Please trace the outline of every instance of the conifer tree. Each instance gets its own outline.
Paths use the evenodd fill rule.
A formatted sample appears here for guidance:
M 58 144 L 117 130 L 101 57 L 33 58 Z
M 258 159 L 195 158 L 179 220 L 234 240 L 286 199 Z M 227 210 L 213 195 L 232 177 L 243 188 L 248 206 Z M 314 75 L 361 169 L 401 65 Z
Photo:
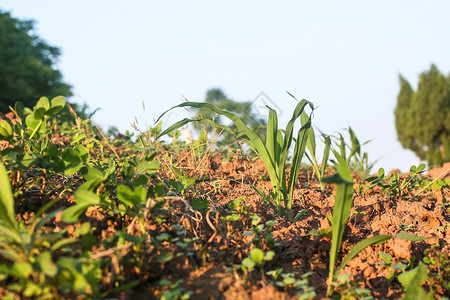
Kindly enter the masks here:
M 412 150 L 420 159 L 427 161 L 429 165 L 441 164 L 450 161 L 450 75 L 446 76 L 441 73 L 434 64 L 429 71 L 423 72 L 420 76 L 417 91 L 414 91 L 410 84 L 400 74 L 400 91 L 397 98 L 397 105 L 395 111 L 395 116 L 396 128 L 399 141 L 404 148 Z

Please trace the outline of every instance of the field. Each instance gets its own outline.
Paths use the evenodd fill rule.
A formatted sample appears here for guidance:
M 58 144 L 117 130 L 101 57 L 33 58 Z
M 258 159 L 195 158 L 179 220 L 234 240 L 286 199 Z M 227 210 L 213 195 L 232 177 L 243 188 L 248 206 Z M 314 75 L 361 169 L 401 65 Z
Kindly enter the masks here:
M 431 299 L 450 296 L 450 201 L 450 180 L 447 176 L 448 167 L 426 170 L 424 165 L 413 166 L 407 174 L 380 171 L 373 173 L 363 147 L 352 130 L 338 137 L 315 137 L 310 116 L 304 113 L 309 103 L 300 101 L 292 118 L 302 124 L 298 132 L 288 126 L 280 131 L 274 112 L 269 115 L 267 135 L 261 143 L 230 114 L 236 128 L 226 127 L 202 120 L 218 130 L 246 134 L 231 147 L 217 148 L 208 129 L 190 144 L 180 140 L 180 130 L 189 120 L 179 122 L 167 131 L 173 138 L 169 143 L 156 138 L 167 134 L 158 127 L 139 129 L 136 135 L 129 133 L 108 137 L 90 120 L 81 118 L 67 107 L 62 96 L 51 100 L 42 98 L 34 108 L 26 109 L 19 105 L 0 122 L 0 298 L 5 299 L 322 299 Z M 318 165 L 315 152 L 316 141 L 325 143 L 324 159 Z M 288 152 L 292 143 L 294 153 Z

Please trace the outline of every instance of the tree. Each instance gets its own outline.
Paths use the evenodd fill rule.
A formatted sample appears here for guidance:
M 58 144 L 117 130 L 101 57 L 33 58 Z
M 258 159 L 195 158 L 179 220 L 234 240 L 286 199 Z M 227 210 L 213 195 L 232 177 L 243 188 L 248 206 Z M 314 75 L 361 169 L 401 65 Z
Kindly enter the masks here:
M 55 67 L 61 52 L 59 48 L 51 46 L 34 34 L 34 22 L 29 20 L 23 21 L 14 18 L 7 12 L 0 11 L 0 112 L 9 112 L 9 106 L 14 106 L 15 101 L 21 101 L 25 106 L 32 107 L 40 97 L 45 96 L 52 98 L 58 95 L 68 96 L 72 96 L 71 86 L 62 81 L 62 74 Z
M 267 125 L 266 121 L 260 118 L 254 113 L 252 111 L 252 104 L 250 101 L 244 102 L 238 102 L 228 98 L 222 90 L 218 88 L 214 88 L 207 91 L 205 102 L 213 104 L 227 111 L 237 114 L 255 133 L 261 137 L 265 136 L 266 126 Z M 227 123 L 222 118 L 211 111 L 211 110 L 205 108 L 203 109 L 199 109 L 196 113 L 204 118 L 213 120 L 217 123 L 227 125 L 233 129 L 235 125 L 231 122 Z M 222 138 L 216 142 L 219 146 L 232 145 L 237 139 L 227 132 L 222 132 Z
M 450 75 L 446 76 L 441 73 L 434 64 L 429 71 L 423 72 L 420 76 L 417 91 L 414 90 L 404 77 L 400 76 L 400 91 L 397 98 L 397 105 L 395 109 L 395 116 L 396 128 L 399 141 L 404 148 L 412 150 L 420 159 L 425 160 L 431 165 L 438 164 L 442 164 L 450 160 Z

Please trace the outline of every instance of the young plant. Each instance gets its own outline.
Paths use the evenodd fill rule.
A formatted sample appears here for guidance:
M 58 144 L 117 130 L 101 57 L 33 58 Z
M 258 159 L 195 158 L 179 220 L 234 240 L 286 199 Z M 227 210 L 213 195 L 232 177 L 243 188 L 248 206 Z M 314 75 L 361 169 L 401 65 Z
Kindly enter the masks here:
M 406 272 L 407 268 L 411 266 L 413 262 L 412 260 L 409 262 L 405 260 L 400 260 L 399 262 L 393 263 L 392 260 L 392 256 L 389 254 L 380 252 L 379 254 L 383 262 L 377 262 L 377 264 L 380 264 L 385 266 L 390 272 L 388 276 L 385 278 L 392 282 L 396 276 L 400 273 Z
M 366 179 L 370 184 L 369 189 L 373 189 L 373 187 L 378 186 L 382 188 L 388 195 L 403 197 L 408 193 L 408 191 L 412 190 L 413 186 L 420 182 L 421 180 L 418 175 L 426 171 L 426 165 L 422 163 L 418 166 L 413 165 L 410 169 L 410 179 L 401 178 L 396 171 L 392 176 L 388 177 L 385 176 L 385 172 L 383 168 L 379 168 L 377 176 L 373 176 Z
M 158 136 L 159 137 L 184 126 L 188 123 L 196 121 L 203 122 L 221 130 L 225 131 L 244 141 L 261 159 L 267 169 L 274 190 L 267 196 L 255 187 L 253 187 L 262 198 L 267 200 L 273 209 L 281 216 L 285 216 L 289 221 L 294 222 L 305 212 L 303 211 L 292 218 L 292 208 L 294 187 L 299 173 L 301 160 L 305 152 L 308 135 L 308 130 L 311 126 L 311 116 L 306 118 L 298 132 L 291 163 L 291 171 L 288 179 L 285 171 L 288 163 L 288 152 L 293 140 L 294 123 L 303 114 L 305 114 L 305 109 L 308 105 L 312 111 L 314 108 L 312 103 L 306 100 L 302 100 L 297 105 L 294 111 L 291 119 L 288 123 L 285 130 L 278 129 L 278 118 L 277 114 L 274 110 L 269 108 L 269 114 L 266 138 L 266 143 L 253 131 L 235 114 L 224 110 L 212 104 L 206 103 L 186 102 L 178 105 L 170 109 L 182 107 L 207 108 L 214 112 L 231 120 L 234 124 L 233 129 L 227 126 L 218 124 L 211 120 L 207 119 L 184 119 L 172 125 Z M 167 112 L 167 111 L 161 115 L 157 121 Z
M 46 233 L 43 229 L 44 224 L 55 216 L 60 210 L 54 211 L 44 216 L 43 215 L 57 200 L 51 201 L 42 207 L 31 220 L 28 226 L 15 220 L 15 215 L 12 190 L 5 167 L 0 163 L 0 255 L 8 262 L 0 264 L 2 278 L 9 276 L 16 279 L 8 288 L 12 291 L 17 292 L 26 297 L 38 297 L 48 299 L 53 298 L 55 288 L 68 293 L 73 291 L 94 294 L 92 287 L 98 284 L 97 278 L 88 273 L 92 271 L 98 274 L 97 269 L 91 269 L 91 264 L 95 262 L 65 257 L 61 257 L 55 262 L 52 257 L 53 253 L 77 241 L 77 239 L 63 237 L 67 230 L 54 233 Z
M 368 155 L 366 152 L 362 153 L 361 151 L 361 147 L 366 144 L 370 142 L 370 140 L 365 142 L 362 145 L 351 127 L 349 127 L 348 130 L 350 136 L 351 146 L 346 143 L 344 138 L 341 133 L 338 138 L 339 142 L 338 147 L 339 147 L 340 155 L 345 158 L 347 163 L 351 168 L 353 170 L 359 173 L 364 174 L 369 174 L 371 170 L 375 163 L 370 163 L 369 165 L 368 159 Z M 347 149 L 351 151 L 347 157 Z
M 252 219 L 252 226 L 251 230 L 243 233 L 244 235 L 249 236 L 254 236 L 253 240 L 248 244 L 252 244 L 256 247 L 261 247 L 261 241 L 266 240 L 270 248 L 271 248 L 280 244 L 274 241 L 273 233 L 272 235 L 271 231 L 273 226 L 278 222 L 276 220 L 272 220 L 265 223 L 266 227 L 262 224 L 260 224 L 262 218 L 255 214 L 249 217 Z
M 418 266 L 411 270 L 401 274 L 398 277 L 399 282 L 401 283 L 404 289 L 405 293 L 403 299 L 433 299 L 434 297 L 427 293 L 426 289 L 423 289 L 422 284 L 427 280 L 429 276 L 426 267 L 424 263 L 420 262 Z
M 182 300 L 189 299 L 193 292 L 188 290 L 186 293 L 184 288 L 180 286 L 183 282 L 183 280 L 181 279 L 179 280 L 173 284 L 168 280 L 161 280 L 159 283 L 160 286 L 165 287 L 169 290 L 165 292 L 161 295 L 161 300 L 173 300 L 180 299 Z
M 249 257 L 244 258 L 241 264 L 241 268 L 244 272 L 246 276 L 248 272 L 252 272 L 255 267 L 255 266 L 259 268 L 263 280 L 265 280 L 265 275 L 263 269 L 263 267 L 266 261 L 271 261 L 276 253 L 272 251 L 265 252 L 262 250 L 258 248 L 254 248 L 250 253 Z
M 315 173 L 319 181 L 322 192 L 325 190 L 325 184 L 323 180 L 325 173 L 325 171 L 328 165 L 328 160 L 331 148 L 331 138 L 323 134 L 325 146 L 322 158 L 322 163 L 320 167 L 317 161 L 316 152 L 316 148 L 315 135 L 313 127 L 308 128 L 308 135 L 307 146 L 309 153 L 304 153 L 312 165 Z M 306 114 L 302 114 L 302 119 L 306 122 L 305 118 L 307 118 Z
M 333 209 L 332 228 L 332 242 L 330 251 L 329 274 L 329 283 L 327 292 L 327 296 L 331 296 L 333 292 L 333 287 L 332 283 L 351 259 L 358 255 L 362 250 L 369 246 L 385 242 L 393 237 L 401 238 L 412 241 L 421 241 L 427 239 L 426 237 L 419 237 L 405 233 L 399 233 L 394 236 L 388 235 L 382 235 L 370 237 L 363 240 L 356 244 L 343 260 L 340 265 L 336 268 L 336 263 L 340 248 L 347 218 L 348 218 L 353 201 L 353 181 L 347 161 L 337 152 L 333 150 L 333 152 L 337 160 L 337 174 L 330 176 L 324 179 L 325 182 L 337 184 L 337 189 L 335 197 L 335 204 Z

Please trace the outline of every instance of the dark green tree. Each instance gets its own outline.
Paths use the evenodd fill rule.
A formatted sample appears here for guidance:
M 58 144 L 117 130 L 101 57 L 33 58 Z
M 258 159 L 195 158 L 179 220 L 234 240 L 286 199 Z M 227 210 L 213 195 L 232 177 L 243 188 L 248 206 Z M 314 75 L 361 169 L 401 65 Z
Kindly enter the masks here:
M 23 21 L 11 17 L 10 13 L 6 12 L 0 10 L 0 112 L 9 112 L 9 106 L 14 106 L 15 101 L 21 101 L 25 106 L 32 107 L 40 97 L 46 96 L 50 99 L 57 95 L 72 96 L 71 86 L 62 81 L 62 74 L 56 68 L 57 60 L 61 53 L 60 49 L 49 45 L 34 33 L 34 22 L 29 20 Z
M 218 88 L 214 88 L 207 91 L 206 95 L 205 102 L 213 104 L 227 111 L 237 114 L 255 133 L 261 137 L 264 137 L 266 132 L 266 121 L 255 114 L 252 110 L 252 102 L 248 101 L 244 102 L 239 102 L 228 98 L 222 90 Z M 206 109 L 200 109 L 195 113 L 204 118 L 213 120 L 217 123 L 227 125 L 234 130 L 234 125 L 231 121 L 227 122 L 228 120 L 217 115 L 210 110 L 205 108 Z M 216 142 L 218 146 L 233 145 L 237 139 L 227 132 L 223 132 L 220 139 Z
M 431 165 L 440 164 L 450 161 L 450 75 L 446 76 L 439 71 L 435 65 L 432 65 L 429 71 L 423 72 L 420 76 L 417 91 L 414 91 L 410 84 L 400 74 L 400 91 L 397 98 L 397 105 L 395 109 L 395 114 L 396 128 L 399 141 L 404 148 L 412 150 L 420 159 L 425 160 Z

